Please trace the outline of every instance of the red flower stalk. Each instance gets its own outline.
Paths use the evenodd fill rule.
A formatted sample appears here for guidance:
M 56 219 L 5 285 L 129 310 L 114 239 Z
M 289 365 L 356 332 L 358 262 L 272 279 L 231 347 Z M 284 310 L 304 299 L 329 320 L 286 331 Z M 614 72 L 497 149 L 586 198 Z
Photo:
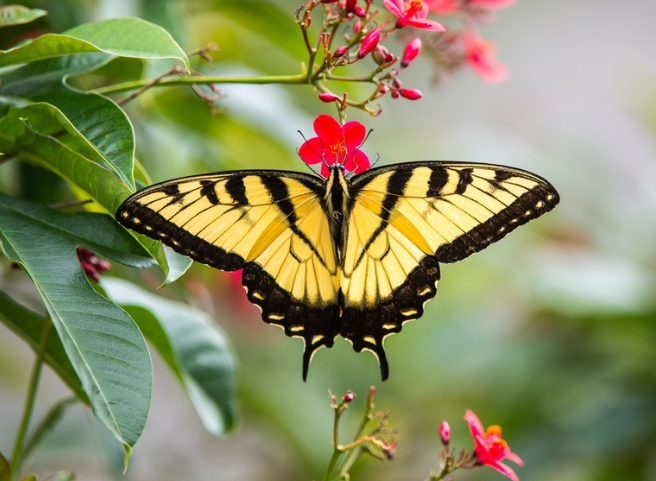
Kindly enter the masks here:
M 480 420 L 471 410 L 467 410 L 464 418 L 468 422 L 473 439 L 475 443 L 474 453 L 477 464 L 490 466 L 509 478 L 513 481 L 520 481 L 515 472 L 508 466 L 500 462 L 507 459 L 521 466 L 525 464 L 516 454 L 512 452 L 506 441 L 501 438 L 501 427 L 497 425 L 489 426 L 485 431 Z
M 321 163 L 321 174 L 325 177 L 329 176 L 329 165 L 343 165 L 346 171 L 358 173 L 367 170 L 370 166 L 370 162 L 366 154 L 359 149 L 366 136 L 366 128 L 359 122 L 351 121 L 341 125 L 333 118 L 327 115 L 320 115 L 315 120 L 313 126 L 317 136 L 308 140 L 301 145 L 298 154 L 305 163 L 310 164 Z
M 472 69 L 484 80 L 491 83 L 495 83 L 505 80 L 508 75 L 506 67 L 495 59 L 496 49 L 492 43 L 483 39 L 476 32 L 467 32 L 463 33 L 464 55 L 467 62 Z
M 379 28 L 375 28 L 375 29 L 366 34 L 362 42 L 359 50 L 357 55 L 359 58 L 363 58 L 371 52 L 378 44 L 380 40 L 381 33 Z
M 407 43 L 402 56 L 401 65 L 404 69 L 405 68 L 410 65 L 411 62 L 414 61 L 421 51 L 422 43 L 420 38 L 414 38 Z
M 437 22 L 426 18 L 429 12 L 428 5 L 421 0 L 384 0 L 383 3 L 388 10 L 397 17 L 396 27 L 401 28 L 405 26 L 411 26 L 425 30 L 442 32 L 446 29 Z

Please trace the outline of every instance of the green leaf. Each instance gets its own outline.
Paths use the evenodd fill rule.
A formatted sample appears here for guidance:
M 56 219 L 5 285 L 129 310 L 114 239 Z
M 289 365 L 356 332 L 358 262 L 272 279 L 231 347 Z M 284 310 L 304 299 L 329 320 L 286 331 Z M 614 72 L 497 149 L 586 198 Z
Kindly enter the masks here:
M 118 18 L 83 24 L 63 33 L 92 43 L 107 52 L 118 56 L 151 59 L 171 58 L 182 61 L 187 69 L 189 69 L 189 62 L 186 54 L 169 33 L 162 27 L 138 18 Z
M 154 295 L 128 282 L 119 279 L 106 277 L 101 280 L 101 285 L 111 299 L 120 305 L 129 313 L 181 382 L 207 430 L 216 435 L 222 434 L 234 426 L 236 415 L 236 363 L 226 335 L 212 320 L 207 314 L 184 305 Z
M 85 191 L 88 195 L 113 216 L 120 204 L 132 191 L 125 184 L 121 182 L 108 170 L 65 145 L 57 139 L 45 136 L 33 131 L 23 123 L 23 131 L 17 133 L 16 125 L 8 121 L 3 124 L 3 118 L 0 122 L 0 129 L 6 128 L 9 133 L 18 139 L 16 142 L 21 148 L 16 152 L 20 158 L 48 168 L 67 181 Z M 158 263 L 165 273 L 167 282 L 171 282 L 183 274 L 191 263 L 189 259 L 162 248 L 162 243 L 137 234 L 133 235 Z M 78 142 L 85 142 L 84 138 L 80 136 Z M 39 125 L 46 123 L 37 119 Z M 0 145 L 2 145 L 2 134 L 0 134 Z
M 77 214 L 67 215 L 52 211 L 38 204 L 21 201 L 0 192 L 0 241 L 6 256 L 21 265 L 32 279 L 44 302 L 57 333 L 91 403 L 95 416 L 123 444 L 127 460 L 145 424 L 150 402 L 152 379 L 152 368 L 148 350 L 140 331 L 129 316 L 120 308 L 96 292 L 86 278 L 76 254 L 76 247 L 80 245 L 104 254 L 115 251 L 113 241 L 107 246 L 106 239 L 112 235 L 108 230 L 89 225 L 88 213 L 81 219 Z
M 143 20 L 134 18 L 105 20 L 81 25 L 69 30 L 63 34 L 46 34 L 12 49 L 0 52 L 0 67 L 77 54 L 92 53 L 103 53 L 115 56 L 149 59 L 158 59 L 169 58 L 182 61 L 185 67 L 189 68 L 188 58 L 182 49 L 165 30 L 158 26 Z
M 5 293 L 0 290 L 0 321 L 24 341 L 36 352 L 39 348 L 46 319 L 16 302 Z M 71 363 L 58 336 L 48 336 L 44 358 L 45 362 L 52 368 L 74 393 L 77 398 L 89 406 L 90 402 L 85 392 L 80 380 Z
M 0 27 L 4 27 L 29 23 L 48 14 L 46 11 L 39 9 L 32 9 L 18 5 L 9 5 L 0 7 Z

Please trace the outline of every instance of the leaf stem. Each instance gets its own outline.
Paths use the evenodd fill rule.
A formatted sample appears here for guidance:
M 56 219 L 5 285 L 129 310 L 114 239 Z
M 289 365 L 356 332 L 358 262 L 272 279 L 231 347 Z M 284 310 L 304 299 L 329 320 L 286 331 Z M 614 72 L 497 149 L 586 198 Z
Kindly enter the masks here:
M 40 343 L 30 376 L 26 401 L 20 425 L 14 447 L 10 465 L 11 466 L 12 480 L 16 478 L 18 470 L 22 461 L 22 453 L 26 436 L 33 411 L 39 381 L 47 345 L 52 326 L 51 318 L 48 316 L 45 321 L 41 337 Z

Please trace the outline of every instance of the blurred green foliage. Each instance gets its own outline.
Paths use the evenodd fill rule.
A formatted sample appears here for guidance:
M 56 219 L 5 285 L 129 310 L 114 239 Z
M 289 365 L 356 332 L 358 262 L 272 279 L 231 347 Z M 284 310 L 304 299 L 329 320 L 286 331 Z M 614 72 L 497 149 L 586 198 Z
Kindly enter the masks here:
M 562 190 L 563 204 L 552 214 L 470 260 L 445 268 L 436 299 L 428 304 L 423 318 L 386 342 L 391 368 L 390 380 L 378 386 L 377 406 L 392 409 L 391 427 L 398 430 L 397 459 L 392 463 L 365 462 L 352 471 L 352 480 L 421 480 L 438 465 L 438 425 L 443 418 L 452 424 L 454 445 L 472 446 L 462 416 L 471 407 L 486 424 L 500 424 L 514 451 L 524 459 L 526 466 L 517 470 L 520 478 L 534 480 L 656 480 L 656 316 L 653 190 L 649 207 L 637 206 L 641 215 L 627 213 L 633 204 L 609 204 L 616 181 L 624 195 L 632 190 L 615 173 L 632 168 L 611 155 L 601 157 L 574 133 L 549 151 L 549 180 Z M 156 406 L 129 479 L 318 479 L 330 455 L 331 414 L 327 388 L 339 395 L 350 388 L 363 398 L 370 384 L 380 382 L 374 356 L 354 353 L 349 345 L 339 340 L 333 349 L 320 351 L 313 362 L 307 385 L 300 380 L 301 343 L 262 323 L 257 312 L 224 274 L 196 265 L 176 284 L 158 292 L 210 310 L 235 344 L 240 362 L 242 430 L 227 440 L 209 438 L 198 425 L 172 410 L 192 408 L 181 403 Z M 155 181 L 200 172 L 247 168 L 303 169 L 294 152 L 301 142 L 295 131 L 310 132 L 313 116 L 327 110 L 308 87 L 224 86 L 223 110 L 214 116 L 188 87 L 154 88 L 126 106 L 136 132 L 136 156 Z M 0 31 L 0 46 L 7 47 L 17 39 L 48 31 L 56 32 L 104 16 L 135 15 L 165 27 L 187 51 L 216 41 L 213 66 L 196 59 L 193 68 L 206 72 L 279 74 L 299 72 L 304 50 L 292 15 L 300 3 L 292 0 L 159 0 L 123 1 L 46 0 L 22 3 L 50 13 L 36 22 Z M 381 162 L 400 161 L 385 154 L 417 149 L 414 139 L 430 136 L 431 125 L 426 117 L 402 126 L 395 118 L 412 119 L 414 103 L 402 107 L 385 105 L 381 120 L 365 120 L 376 129 L 364 149 L 381 152 Z M 2 165 L 0 188 L 22 197 L 50 201 L 68 199 L 67 188 L 55 177 L 34 166 Z M 88 472 L 86 434 L 71 433 L 65 444 L 57 434 L 34 460 L 33 470 L 48 474 L 53 466 Z M 656 108 L 652 102 L 633 114 L 643 135 L 656 139 Z M 541 136 L 526 139 L 528 155 L 539 173 L 544 155 Z M 161 65 L 122 60 L 127 73 L 144 68 L 147 76 L 157 75 Z M 502 479 L 490 469 L 456 474 L 456 479 Z M 644 236 L 632 250 L 620 238 L 633 228 Z M 0 369 L 0 390 L 15 392 L 14 378 Z M 139 452 L 156 455 L 161 462 L 139 462 Z M 616 221 L 628 216 L 641 223 L 641 228 Z M 3 332 L 0 342 L 10 349 L 14 338 Z M 168 433 L 167 442 L 149 437 L 148 432 Z M 11 442 L 4 427 L 0 431 L 1 447 Z M 3 407 L 0 420 L 19 409 Z M 157 273 L 147 273 L 146 281 L 155 286 Z M 85 79 L 87 89 L 104 77 Z M 174 434 L 161 427 L 169 422 L 178 429 Z M 119 267 L 118 272 L 135 279 L 135 273 Z M 451 116 L 435 107 L 430 114 Z M 0 398 L 16 402 L 16 394 Z M 530 22 L 540 22 L 538 10 Z M 512 65 L 516 72 L 527 65 Z

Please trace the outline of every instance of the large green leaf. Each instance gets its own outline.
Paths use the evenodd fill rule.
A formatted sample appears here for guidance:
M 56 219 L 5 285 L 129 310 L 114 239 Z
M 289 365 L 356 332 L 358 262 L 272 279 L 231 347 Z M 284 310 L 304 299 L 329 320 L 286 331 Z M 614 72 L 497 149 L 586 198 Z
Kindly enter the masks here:
M 9 50 L 0 52 L 0 67 L 59 57 L 66 55 L 100 52 L 115 56 L 151 59 L 169 58 L 179 60 L 188 68 L 188 58 L 182 49 L 165 30 L 158 26 L 143 20 L 135 18 L 105 20 L 81 25 L 69 30 L 63 34 L 47 34 Z
M 9 5 L 0 7 L 0 27 L 2 27 L 29 23 L 48 14 L 46 11 L 39 9 L 32 9 L 18 5 Z
M 221 434 L 233 427 L 236 415 L 236 363 L 226 336 L 207 314 L 178 303 L 156 296 L 128 282 L 113 278 L 103 278 L 101 284 L 110 298 L 124 308 L 138 324 L 144 334 L 155 347 L 181 382 L 206 428 L 213 434 Z
M 22 266 L 32 279 L 43 300 L 57 333 L 91 403 L 95 416 L 123 443 L 127 459 L 145 424 L 150 402 L 152 382 L 152 368 L 148 349 L 139 330 L 127 313 L 95 291 L 86 278 L 76 254 L 76 247 L 82 245 L 103 255 L 115 253 L 124 258 L 125 250 L 116 236 L 124 237 L 125 233 L 117 225 L 113 230 L 110 226 L 113 221 L 105 216 L 89 214 L 64 214 L 50 210 L 39 204 L 19 200 L 0 192 L 0 240 L 5 255 Z
M 16 153 L 21 159 L 38 164 L 51 170 L 86 193 L 106 211 L 112 215 L 124 199 L 133 192 L 113 174 L 101 165 L 84 156 L 80 151 L 96 152 L 92 145 L 81 148 L 87 141 L 84 137 L 76 133 L 64 116 L 51 106 L 41 104 L 24 107 L 16 114 L 12 111 L 0 121 L 0 134 L 0 151 Z M 171 282 L 184 273 L 191 263 L 189 259 L 174 253 L 169 249 L 163 249 L 161 243 L 143 236 L 134 236 L 158 263 L 167 276 L 167 282 Z M 79 148 L 77 152 L 57 139 L 34 131 L 39 127 L 46 134 L 59 128 L 75 138 L 75 142 Z

